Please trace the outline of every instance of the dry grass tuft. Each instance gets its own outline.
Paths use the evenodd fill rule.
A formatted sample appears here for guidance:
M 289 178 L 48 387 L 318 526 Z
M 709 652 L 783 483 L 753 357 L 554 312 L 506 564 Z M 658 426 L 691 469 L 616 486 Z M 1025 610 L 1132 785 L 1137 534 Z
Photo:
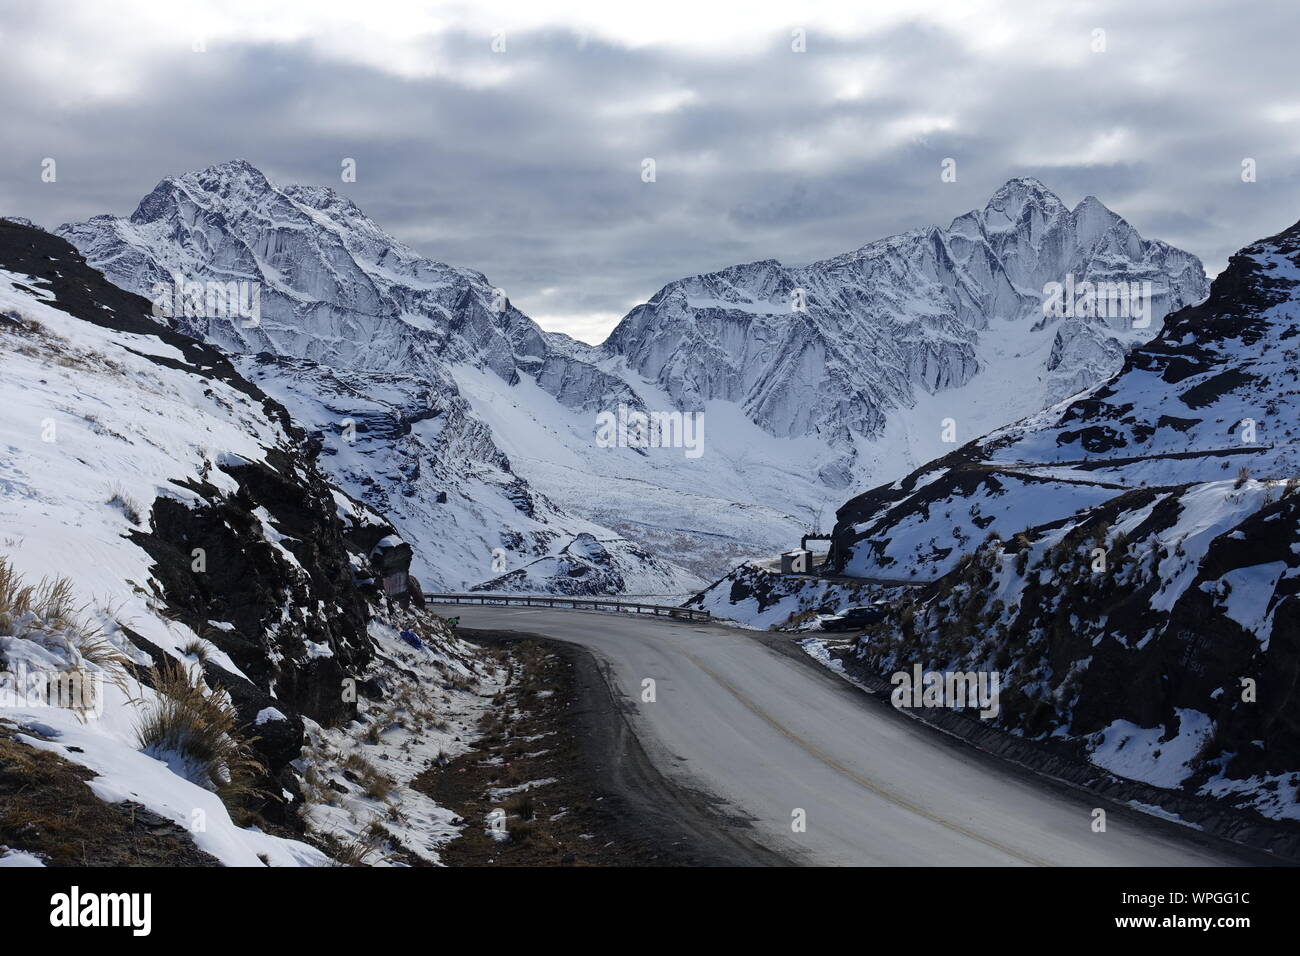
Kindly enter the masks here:
M 266 770 L 252 753 L 250 746 L 254 739 L 245 738 L 240 731 L 237 712 L 228 694 L 219 688 L 209 688 L 199 673 L 193 673 L 182 663 L 170 660 L 150 670 L 150 678 L 157 697 L 146 704 L 136 730 L 139 749 L 160 757 L 171 756 L 178 758 L 196 781 L 214 791 L 233 810 L 244 797 L 260 795 L 253 784 Z
M 344 762 L 344 768 L 354 774 L 368 797 L 381 802 L 386 801 L 397 787 L 396 782 L 392 777 L 381 770 L 359 753 L 351 752 Z
M 76 618 L 78 610 L 75 603 L 72 582 L 68 578 L 44 579 L 37 585 L 25 584 L 21 574 L 5 559 L 0 556 L 0 632 L 8 636 L 24 636 L 15 632 L 22 626 L 19 620 L 29 614 L 46 629 L 62 629 L 68 626 L 81 626 Z
M 200 665 L 205 665 L 209 662 L 210 658 L 211 645 L 205 640 L 196 637 L 188 640 L 180 649 L 182 654 L 188 657 L 193 657 L 198 661 Z
M 346 843 L 332 834 L 322 832 L 311 834 L 322 850 L 335 861 L 336 865 L 344 867 L 354 867 L 373 866 L 390 858 L 391 855 L 372 842 L 374 836 L 361 835 Z
M 120 510 L 130 523 L 134 525 L 141 525 L 143 520 L 141 507 L 120 485 L 116 485 L 109 489 L 109 496 L 105 503 Z
M 4 558 L 0 556 L 0 636 L 25 637 L 55 633 L 60 634 L 83 660 L 103 670 L 107 680 L 125 689 L 126 669 L 130 661 L 105 635 L 85 620 L 85 607 L 76 603 L 73 584 L 69 578 L 42 579 L 37 585 L 26 584 L 21 574 Z

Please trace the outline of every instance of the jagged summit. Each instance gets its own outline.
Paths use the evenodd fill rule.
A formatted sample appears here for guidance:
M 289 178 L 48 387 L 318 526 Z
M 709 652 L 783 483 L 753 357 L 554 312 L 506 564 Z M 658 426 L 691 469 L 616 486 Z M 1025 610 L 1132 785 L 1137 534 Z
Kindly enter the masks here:
M 1036 212 L 1048 219 L 1068 212 L 1067 208 L 1057 195 L 1038 179 L 1031 177 L 1021 177 L 1008 180 L 993 193 L 983 210 L 983 217 L 986 223 L 1003 219 L 1007 228 L 1022 227 L 1027 213 Z
M 929 227 L 878 240 L 857 250 L 797 269 L 767 259 L 673 282 L 625 318 L 602 346 L 689 408 L 717 398 L 740 403 L 759 425 L 781 437 L 817 431 L 847 446 L 852 435 L 881 436 L 889 418 L 915 406 L 918 396 L 965 387 L 987 372 L 999 375 L 1002 356 L 993 353 L 1006 337 L 988 335 L 991 324 L 1003 321 L 1023 322 L 1021 356 L 1036 355 L 1015 372 L 1024 382 L 1013 402 L 1024 413 L 1071 394 L 1117 368 L 1126 347 L 1153 335 L 1166 312 L 1204 298 L 1207 282 L 1196 257 L 1143 237 L 1097 200 L 1085 200 L 1072 212 L 1039 180 L 1021 176 L 1002 185 L 983 208 L 957 217 L 948 229 Z M 1043 287 L 1070 274 L 1081 280 L 1152 283 L 1151 324 L 1145 331 L 1119 320 L 1057 322 L 1030 329 L 1042 316 Z M 1001 402 L 1005 396 L 984 395 L 982 403 Z M 1030 338 L 1036 336 L 1048 339 L 1040 349 Z
M 235 196 L 243 200 L 273 191 L 273 187 L 262 172 L 246 160 L 235 159 L 182 175 L 166 177 L 142 200 L 130 218 L 130 222 L 141 225 L 153 222 L 167 215 L 185 195 L 195 193 L 209 193 L 214 195 Z

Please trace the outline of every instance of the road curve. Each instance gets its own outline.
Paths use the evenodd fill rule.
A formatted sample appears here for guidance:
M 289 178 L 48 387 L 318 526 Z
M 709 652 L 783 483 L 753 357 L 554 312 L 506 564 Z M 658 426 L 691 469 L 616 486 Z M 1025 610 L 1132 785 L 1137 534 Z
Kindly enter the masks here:
M 582 646 L 598 657 L 645 753 L 669 782 L 710 795 L 720 810 L 717 826 L 744 826 L 753 841 L 792 862 L 821 865 L 964 865 L 1199 866 L 1239 865 L 1243 859 L 1215 840 L 1048 781 L 976 751 L 899 714 L 808 659 L 776 649 L 752 633 L 723 626 L 602 613 L 501 606 L 455 608 L 463 627 L 526 632 Z M 1092 832 L 1093 807 L 1107 807 L 1107 831 Z M 643 680 L 654 679 L 655 701 L 643 703 Z M 792 825 L 797 809 L 805 812 L 806 830 L 796 833 Z

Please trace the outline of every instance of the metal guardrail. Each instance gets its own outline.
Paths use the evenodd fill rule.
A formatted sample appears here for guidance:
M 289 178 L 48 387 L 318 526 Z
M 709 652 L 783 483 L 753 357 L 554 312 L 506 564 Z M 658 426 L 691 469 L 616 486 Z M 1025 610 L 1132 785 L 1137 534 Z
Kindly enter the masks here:
M 657 605 L 611 599 L 584 598 L 559 595 L 517 595 L 473 593 L 431 594 L 426 593 L 424 597 L 427 604 L 444 604 L 517 605 L 522 606 L 600 610 L 611 610 L 618 612 L 647 614 L 685 620 L 706 621 L 711 620 L 711 613 L 707 611 L 675 606 Z

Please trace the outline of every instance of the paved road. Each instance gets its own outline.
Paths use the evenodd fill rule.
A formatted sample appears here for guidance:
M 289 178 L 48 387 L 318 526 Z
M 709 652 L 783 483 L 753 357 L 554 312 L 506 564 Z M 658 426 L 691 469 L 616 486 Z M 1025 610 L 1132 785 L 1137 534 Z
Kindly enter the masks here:
M 529 608 L 458 606 L 461 626 L 529 632 L 580 645 L 602 661 L 616 697 L 625 700 L 633 730 L 649 758 L 672 783 L 714 796 L 725 816 L 747 821 L 753 840 L 791 862 L 815 864 L 897 865 L 1233 865 L 1242 862 L 1211 839 L 1109 804 L 1107 832 L 1091 831 L 1092 810 L 1100 800 L 1047 782 L 961 744 L 892 711 L 888 703 L 871 698 L 812 661 L 770 646 L 753 634 L 716 625 L 671 622 L 624 615 Z M 642 703 L 642 681 L 655 680 L 656 702 Z M 797 808 L 806 813 L 806 832 L 794 833 L 791 822 Z

